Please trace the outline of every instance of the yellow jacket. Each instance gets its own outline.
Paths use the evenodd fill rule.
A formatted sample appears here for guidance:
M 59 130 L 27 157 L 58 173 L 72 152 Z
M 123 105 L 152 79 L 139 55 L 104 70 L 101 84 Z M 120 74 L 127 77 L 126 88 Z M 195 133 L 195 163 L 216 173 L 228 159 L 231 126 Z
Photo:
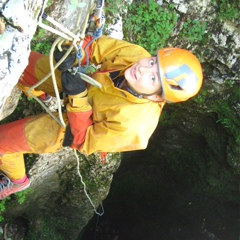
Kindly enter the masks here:
M 124 71 L 142 58 L 150 57 L 150 54 L 140 46 L 123 41 L 110 38 L 111 37 L 103 36 L 94 42 L 89 50 L 90 62 L 96 65 L 101 65 L 100 71 L 91 76 L 102 84 L 102 89 L 91 86 L 88 87 L 88 98 L 83 98 L 79 95 L 71 96 L 69 98 L 70 103 L 67 107 L 68 117 L 74 137 L 74 142 L 73 147 L 88 155 L 94 152 L 113 152 L 137 150 L 146 148 L 150 137 L 154 131 L 158 123 L 162 108 L 165 103 L 160 103 L 153 102 L 147 99 L 139 99 L 128 92 L 115 87 L 110 77 L 109 72 L 114 71 L 120 71 L 120 76 L 124 75 Z M 49 57 L 36 53 L 31 53 L 28 67 L 24 74 L 24 78 L 22 79 L 22 83 L 28 85 L 24 80 L 32 81 L 29 85 L 40 80 L 50 72 L 49 61 Z M 36 89 L 44 91 L 54 96 L 54 90 L 50 78 Z M 58 88 L 61 92 L 61 72 L 58 70 L 55 71 Z M 92 123 L 89 119 L 92 112 Z M 89 41 L 89 37 L 84 44 Z
M 108 73 L 103 70 L 115 70 L 120 71 L 120 75 L 123 75 L 124 71 L 142 58 L 150 57 L 149 53 L 141 47 L 127 42 L 114 39 L 103 36 L 93 44 L 92 53 L 90 61 L 96 65 L 101 64 L 100 72 L 94 74 L 92 77 L 103 85 L 101 89 L 89 85 L 88 92 L 88 101 L 92 107 L 93 111 L 92 119 L 94 124 L 88 128 L 85 141 L 81 150 L 84 154 L 90 154 L 94 152 L 113 152 L 137 150 L 146 148 L 150 137 L 154 131 L 158 123 L 163 105 L 146 99 L 139 99 L 128 92 L 115 87 Z

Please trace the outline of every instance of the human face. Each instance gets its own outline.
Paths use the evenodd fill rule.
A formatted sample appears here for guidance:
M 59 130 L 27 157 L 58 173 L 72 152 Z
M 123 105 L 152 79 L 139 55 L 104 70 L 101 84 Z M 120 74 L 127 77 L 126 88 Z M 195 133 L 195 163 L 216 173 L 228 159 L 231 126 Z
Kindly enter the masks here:
M 132 66 L 125 71 L 124 75 L 127 82 L 130 87 L 137 93 L 149 95 L 158 93 L 161 89 L 161 84 L 158 71 L 157 61 L 156 57 L 153 57 L 149 58 L 145 58 L 140 60 Z

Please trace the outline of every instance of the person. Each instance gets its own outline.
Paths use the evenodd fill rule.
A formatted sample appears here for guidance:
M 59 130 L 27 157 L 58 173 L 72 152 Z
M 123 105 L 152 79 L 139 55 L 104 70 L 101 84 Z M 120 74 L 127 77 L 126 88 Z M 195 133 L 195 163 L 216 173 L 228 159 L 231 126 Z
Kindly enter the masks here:
M 4 174 L 0 184 L 0 200 L 16 192 L 21 191 L 31 185 L 26 173 L 23 155 L 27 153 L 54 153 L 64 146 L 68 146 L 79 151 L 84 154 L 89 155 L 95 152 L 117 152 L 132 151 L 146 148 L 150 137 L 156 128 L 165 102 L 175 103 L 185 101 L 198 93 L 201 87 L 203 79 L 202 70 L 200 62 L 191 52 L 178 48 L 164 48 L 157 51 L 156 56 L 152 56 L 142 47 L 125 41 L 103 36 L 89 44 L 93 36 L 86 36 L 83 46 L 88 54 L 84 54 L 82 64 L 85 64 L 89 55 L 89 62 L 101 68 L 91 76 L 103 86 L 99 88 L 84 83 L 79 74 L 72 74 L 68 69 L 76 63 L 72 54 L 55 71 L 59 91 L 68 94 L 68 100 L 63 118 L 67 126 L 63 128 L 47 113 L 5 124 L 0 126 L 0 169 Z M 24 88 L 32 86 L 44 77 L 50 72 L 49 57 L 35 52 L 31 52 L 28 65 L 19 81 L 19 87 Z M 46 81 L 36 88 L 36 92 L 45 93 L 55 96 L 50 76 Z M 62 58 L 63 52 L 56 50 L 54 55 L 56 60 Z

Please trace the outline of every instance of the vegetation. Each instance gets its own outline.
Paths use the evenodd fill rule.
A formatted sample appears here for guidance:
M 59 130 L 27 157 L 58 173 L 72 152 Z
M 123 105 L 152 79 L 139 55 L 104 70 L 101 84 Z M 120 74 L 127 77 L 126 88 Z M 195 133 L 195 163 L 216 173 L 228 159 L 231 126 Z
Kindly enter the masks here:
M 135 43 L 142 46 L 148 50 L 151 54 L 155 54 L 156 49 L 161 48 L 166 45 L 166 42 L 171 35 L 173 31 L 175 25 L 177 21 L 177 15 L 173 7 L 173 5 L 169 5 L 168 9 L 164 9 L 160 7 L 154 0 L 149 0 L 146 2 L 139 2 L 135 5 L 134 3 L 128 7 L 128 12 L 126 16 L 123 21 L 124 30 L 123 28 L 125 40 Z
M 204 88 L 197 98 L 183 104 L 173 105 L 166 106 L 160 120 L 160 129 L 171 129 L 177 132 L 182 129 L 181 148 L 173 150 L 169 153 L 167 160 L 167 166 L 175 177 L 174 178 L 193 190 L 193 191 L 225 201 L 240 202 L 238 191 L 239 183 L 240 167 L 239 154 L 240 150 L 239 139 L 239 130 L 240 128 L 239 117 L 235 107 L 239 99 L 239 84 L 235 83 L 234 87 L 228 88 L 220 94 L 226 96 L 226 100 L 217 94 L 212 100 L 212 96 L 207 96 Z M 185 130 L 184 123 L 192 126 L 190 130 Z M 186 139 L 186 137 L 192 140 L 190 142 Z M 159 155 L 163 150 L 159 149 Z M 184 115 L 181 113 L 190 113 Z
M 182 38 L 186 38 L 191 42 L 189 43 L 193 43 L 195 41 L 201 42 L 203 38 L 203 36 L 205 32 L 207 24 L 205 21 L 201 22 L 199 20 L 195 20 L 195 19 L 193 20 L 189 20 L 184 23 L 182 31 L 181 30 L 180 35 Z
M 1 223 L 4 219 L 5 218 L 1 215 L 5 212 L 6 208 L 6 201 L 7 201 L 10 199 L 8 198 L 5 199 L 0 201 L 0 221 Z
M 28 192 L 32 190 L 29 188 L 25 190 L 14 194 L 15 195 L 12 195 L 0 201 L 0 222 L 3 222 L 5 219 L 3 215 L 6 210 L 7 206 L 7 204 L 10 200 L 14 199 L 16 200 L 18 204 L 23 204 L 25 202 Z
M 82 8 L 86 6 L 86 2 L 85 4 L 84 2 L 78 3 L 78 0 L 71 0 L 69 7 L 69 10 L 75 10 L 77 8 Z
M 239 6 L 239 1 L 237 0 L 216 0 L 214 1 L 217 6 L 219 11 L 218 10 L 217 20 L 232 20 L 236 19 L 240 17 Z
M 42 219 L 38 219 L 41 224 L 41 226 L 31 226 L 30 224 L 30 229 L 29 234 L 26 239 L 29 240 L 40 240 L 38 239 L 45 240 L 50 240 L 48 239 L 55 240 L 62 240 L 66 239 L 66 235 L 68 232 L 69 227 L 71 226 L 72 222 L 65 218 L 59 216 L 58 218 L 52 218 L 48 216 L 43 220 Z
M 52 46 L 53 40 L 46 37 L 46 34 L 44 29 L 42 29 L 38 28 L 32 40 L 32 45 L 31 43 L 32 51 L 34 51 L 39 52 L 43 54 L 49 54 L 50 51 Z

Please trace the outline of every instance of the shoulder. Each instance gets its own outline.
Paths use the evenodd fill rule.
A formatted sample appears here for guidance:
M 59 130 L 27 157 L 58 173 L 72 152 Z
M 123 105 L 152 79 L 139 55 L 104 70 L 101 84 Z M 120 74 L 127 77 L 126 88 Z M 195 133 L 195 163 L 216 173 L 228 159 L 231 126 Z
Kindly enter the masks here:
M 136 52 L 134 54 L 134 50 L 138 52 L 147 56 L 147 57 L 150 56 L 150 53 L 144 48 L 136 44 L 131 43 L 124 40 L 115 39 L 108 36 L 103 35 L 98 41 L 100 42 L 98 43 L 103 42 L 108 43 L 109 46 L 109 43 L 114 50 L 114 47 L 124 50 L 124 48 L 131 48 L 133 51 L 128 51 L 128 55 L 136 55 Z

